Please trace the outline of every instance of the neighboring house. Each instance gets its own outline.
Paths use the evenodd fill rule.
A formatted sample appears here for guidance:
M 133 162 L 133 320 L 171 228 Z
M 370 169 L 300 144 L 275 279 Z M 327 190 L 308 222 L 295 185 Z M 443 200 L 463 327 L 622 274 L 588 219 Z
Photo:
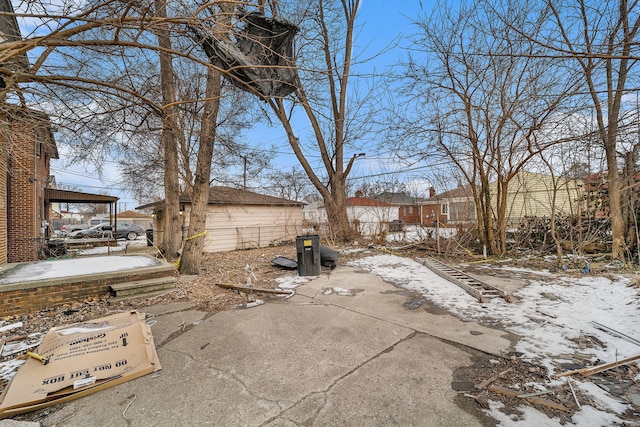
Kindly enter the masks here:
M 6 91 L 1 91 L 0 96 L 0 172 L 0 243 L 0 266 L 9 263 L 34 261 L 47 255 L 47 251 L 50 228 L 49 218 L 58 219 L 61 215 L 54 215 L 52 207 L 55 203 L 69 200 L 78 201 L 86 199 L 86 194 L 56 190 L 51 187 L 56 181 L 50 173 L 50 160 L 59 158 L 49 116 L 39 111 L 8 103 L 6 99 Z M 7 0 L 0 0 L 0 44 L 20 40 L 21 37 L 11 2 Z M 0 64 L 7 70 L 16 71 L 29 66 L 26 54 L 19 54 L 9 62 Z M 118 198 L 106 196 L 89 195 L 91 202 L 105 202 L 113 205 Z M 0 78 L 0 87 L 4 88 L 8 82 Z M 16 89 L 9 86 L 8 90 Z
M 10 87 L 0 93 L 1 110 L 0 115 L 0 187 L 0 265 L 15 262 L 36 260 L 46 232 L 46 220 L 48 213 L 44 207 L 44 189 L 50 185 L 49 172 L 49 162 L 51 158 L 58 158 L 58 153 L 51 129 L 49 117 L 43 113 L 6 102 L 6 90 L 14 89 Z M 21 40 L 21 36 L 11 1 L 7 0 L 0 0 L 0 44 Z M 6 71 L 18 71 L 29 66 L 26 54 L 22 53 L 6 62 L 0 64 Z M 0 77 L 0 88 L 7 88 L 7 82 Z
M 305 227 L 312 227 L 317 226 L 322 223 L 326 222 L 326 214 L 324 208 L 324 201 L 316 201 L 306 204 L 303 208 L 303 216 Z
M 475 205 L 470 187 L 460 187 L 442 193 L 437 195 L 434 190 L 430 192 L 430 198 L 422 202 L 420 209 L 421 225 L 430 227 L 435 226 L 438 221 L 442 224 L 453 225 L 460 225 L 474 223 L 476 218 L 475 211 Z
M 146 229 L 153 227 L 153 216 L 131 210 L 127 210 L 120 213 L 118 213 L 118 221 L 125 223 L 129 223 L 142 226 Z
M 374 235 L 388 231 L 388 227 L 390 222 L 399 220 L 399 211 L 397 206 L 381 201 L 369 198 L 356 196 L 347 198 L 346 202 L 347 206 L 347 216 L 353 227 L 362 234 L 367 235 Z
M 47 235 L 47 223 L 49 216 L 49 208 L 45 209 L 45 191 L 50 185 L 50 159 L 58 159 L 58 154 L 49 118 L 46 114 L 10 104 L 3 104 L 3 110 L 0 114 L 0 152 L 0 170 L 6 171 L 0 175 L 0 253 L 0 264 L 37 260 L 41 249 Z
M 205 229 L 207 233 L 205 237 L 204 252 L 212 252 L 264 247 L 286 241 L 294 241 L 297 235 L 302 234 L 303 220 L 303 203 L 228 187 L 215 186 L 210 188 Z M 154 244 L 158 247 L 162 242 L 166 220 L 165 203 L 163 200 L 135 208 L 139 210 L 153 210 L 153 224 Z M 183 239 L 187 239 L 189 213 L 191 209 L 191 199 L 187 196 L 181 196 L 180 201 L 183 235 Z
M 517 174 L 510 182 L 507 190 L 506 213 L 507 223 L 515 223 L 526 217 L 550 217 L 555 208 L 555 214 L 576 214 L 578 210 L 578 205 L 583 193 L 583 184 L 581 180 L 570 180 L 560 177 L 523 171 Z M 436 220 L 449 225 L 456 225 L 475 222 L 476 216 L 475 206 L 470 187 L 464 186 L 435 196 L 422 203 L 422 215 L 423 225 L 432 226 Z M 495 210 L 497 193 L 497 186 L 495 182 L 490 184 L 493 205 Z
M 405 193 L 383 192 L 370 198 L 377 200 L 393 205 L 398 206 L 399 212 L 398 219 L 406 224 L 420 224 L 420 207 L 422 202 L 427 199 L 417 197 L 413 197 Z M 433 188 L 429 190 L 433 193 Z
M 355 230 L 364 235 L 373 235 L 388 231 L 389 223 L 390 222 L 399 220 L 399 210 L 397 205 L 394 205 L 370 198 L 362 197 L 360 192 L 356 192 L 356 196 L 347 198 L 346 202 L 348 219 Z M 317 227 L 327 223 L 327 215 L 323 202 L 319 202 L 305 207 L 304 212 L 305 223 L 309 226 Z
M 584 186 L 582 180 L 567 179 L 563 177 L 555 177 L 548 175 L 523 171 L 517 174 L 510 182 L 507 193 L 506 215 L 507 223 L 517 222 L 526 217 L 550 218 L 553 212 L 557 215 L 577 214 L 579 201 L 581 200 Z M 491 186 L 491 194 L 497 194 L 495 182 Z

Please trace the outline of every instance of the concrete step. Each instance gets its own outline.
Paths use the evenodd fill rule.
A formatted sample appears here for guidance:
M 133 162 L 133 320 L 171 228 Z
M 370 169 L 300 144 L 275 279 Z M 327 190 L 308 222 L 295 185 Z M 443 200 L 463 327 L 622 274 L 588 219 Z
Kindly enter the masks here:
M 171 276 L 164 277 L 114 284 L 110 285 L 111 290 L 114 292 L 116 297 L 127 296 L 157 291 L 161 291 L 175 288 L 176 277 Z
M 174 287 L 174 288 L 160 290 L 148 292 L 138 293 L 130 295 L 118 296 L 109 298 L 108 301 L 110 303 L 120 303 L 118 302 L 137 300 L 144 299 L 148 299 L 169 293 L 178 291 L 178 289 Z

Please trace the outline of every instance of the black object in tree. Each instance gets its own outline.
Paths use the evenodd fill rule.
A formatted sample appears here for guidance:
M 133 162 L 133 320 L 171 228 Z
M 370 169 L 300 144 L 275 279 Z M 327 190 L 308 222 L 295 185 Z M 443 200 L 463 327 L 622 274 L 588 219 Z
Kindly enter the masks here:
M 233 33 L 234 40 L 217 39 L 211 36 L 203 35 L 201 30 L 194 27 L 189 27 L 196 35 L 200 44 L 212 64 L 229 72 L 226 76 L 238 87 L 245 90 L 256 92 L 264 97 L 283 97 L 297 90 L 297 73 L 293 56 L 293 46 L 294 36 L 300 30 L 296 25 L 284 19 L 277 17 L 269 17 L 257 12 L 252 12 L 238 17 L 242 27 L 239 31 Z

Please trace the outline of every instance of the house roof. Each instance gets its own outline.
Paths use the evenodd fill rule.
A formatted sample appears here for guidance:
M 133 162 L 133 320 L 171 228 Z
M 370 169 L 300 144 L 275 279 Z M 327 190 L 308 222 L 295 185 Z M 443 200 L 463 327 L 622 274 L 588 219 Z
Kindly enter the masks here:
M 125 210 L 117 215 L 121 218 L 135 218 L 146 219 L 151 218 L 151 216 L 143 213 L 137 212 L 130 210 Z
M 382 201 L 364 197 L 349 197 L 346 201 L 347 206 L 351 206 L 374 207 L 390 207 L 394 205 L 387 203 Z
M 265 195 L 245 190 L 221 186 L 214 186 L 209 189 L 208 205 L 252 205 L 256 206 L 260 205 L 267 206 L 303 206 L 304 203 L 277 197 Z M 161 200 L 155 202 L 140 206 L 136 208 L 137 210 L 153 208 L 164 205 L 165 201 Z M 180 203 L 191 204 L 191 197 L 187 195 L 180 195 Z
M 0 12 L 3 12 L 0 16 L 0 44 L 10 42 L 20 41 L 22 38 L 13 7 L 10 0 L 0 0 Z M 10 68 L 15 70 L 15 65 L 25 69 L 29 67 L 29 62 L 26 53 L 21 53 L 9 61 L 8 64 Z
M 471 190 L 469 186 L 465 186 L 463 187 L 458 187 L 454 189 L 441 193 L 435 196 L 428 199 L 423 200 L 423 203 L 429 204 L 430 203 L 438 203 L 443 200 L 453 199 L 458 198 L 471 198 Z
M 406 193 L 397 193 L 389 192 L 385 191 L 385 192 L 373 196 L 370 198 L 377 200 L 396 205 L 416 205 L 420 203 L 425 200 L 424 198 L 414 197 L 411 196 Z
M 49 115 L 43 112 L 34 110 L 14 104 L 4 104 L 2 111 L 2 120 L 13 121 L 20 123 L 24 128 L 28 125 L 31 127 L 36 127 L 44 130 L 47 134 L 48 141 L 44 142 L 43 147 L 48 156 L 53 159 L 58 159 L 59 155 L 53 132 L 51 121 Z

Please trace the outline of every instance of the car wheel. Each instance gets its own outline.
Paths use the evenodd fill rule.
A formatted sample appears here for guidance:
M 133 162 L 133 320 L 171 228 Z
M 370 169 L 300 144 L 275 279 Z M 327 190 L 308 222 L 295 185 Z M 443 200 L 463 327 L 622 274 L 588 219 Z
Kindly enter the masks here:
M 129 240 L 133 240 L 137 238 L 137 233 L 133 232 L 129 232 L 128 234 L 127 232 L 126 239 Z

